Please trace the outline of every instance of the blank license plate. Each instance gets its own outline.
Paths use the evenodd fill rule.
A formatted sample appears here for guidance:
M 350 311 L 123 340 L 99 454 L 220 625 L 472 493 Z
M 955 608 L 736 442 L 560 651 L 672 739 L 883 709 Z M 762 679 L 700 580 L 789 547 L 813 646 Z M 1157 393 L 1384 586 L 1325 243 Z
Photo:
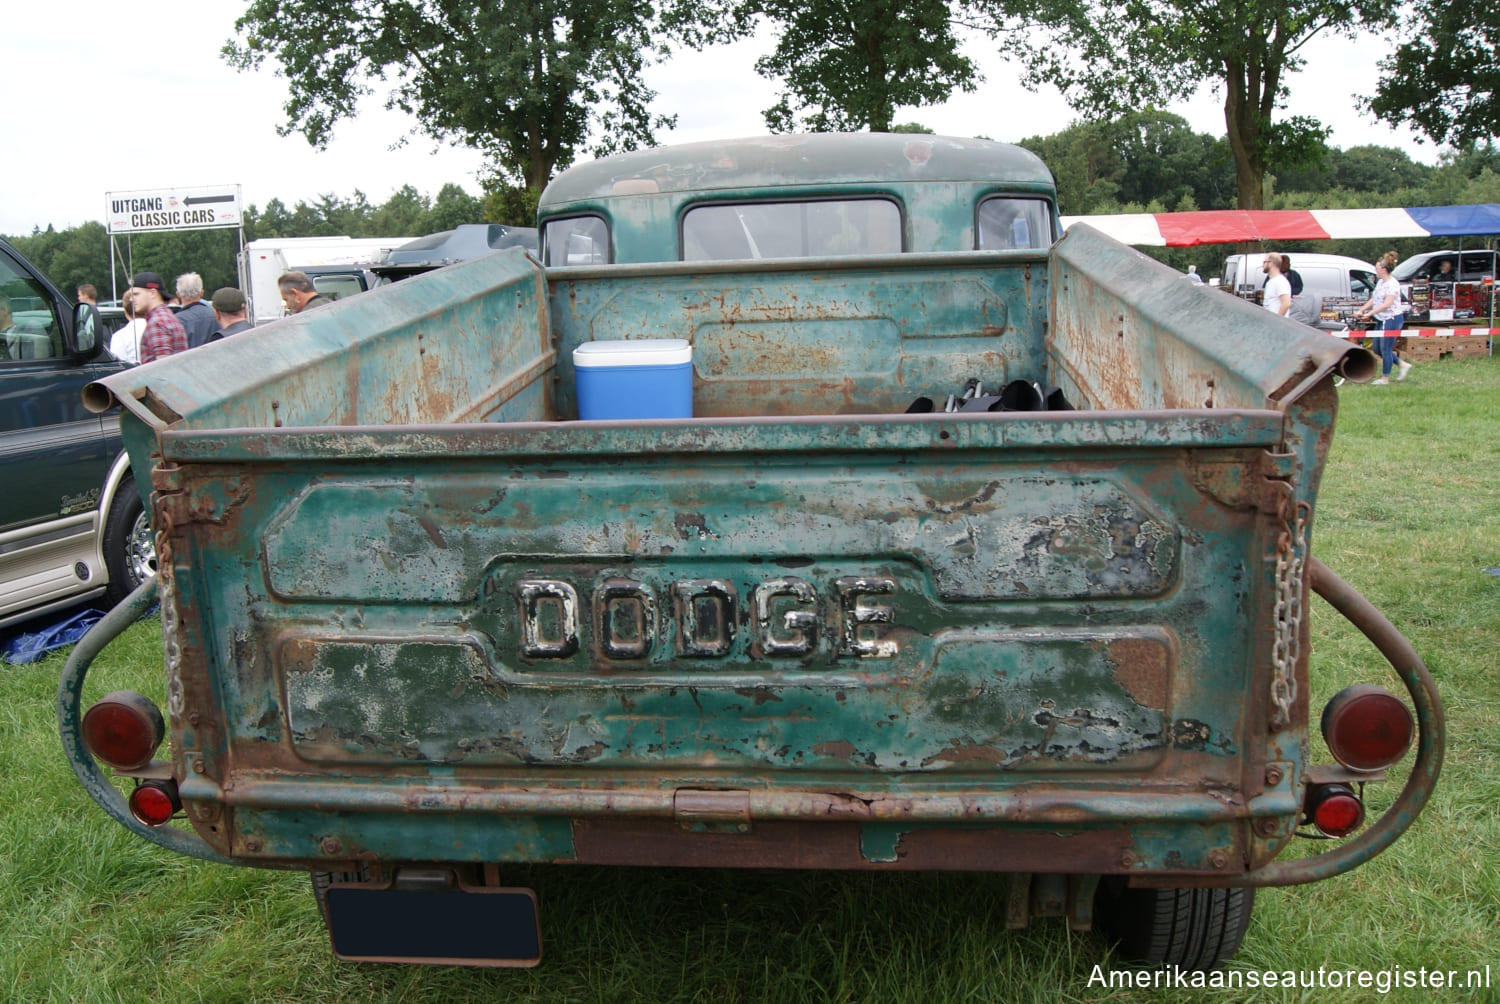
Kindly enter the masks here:
M 508 967 L 532 967 L 540 964 L 541 948 L 537 901 L 533 890 L 521 888 L 463 887 L 435 891 L 334 884 L 327 891 L 329 926 L 335 955 L 343 960 L 358 961 Z

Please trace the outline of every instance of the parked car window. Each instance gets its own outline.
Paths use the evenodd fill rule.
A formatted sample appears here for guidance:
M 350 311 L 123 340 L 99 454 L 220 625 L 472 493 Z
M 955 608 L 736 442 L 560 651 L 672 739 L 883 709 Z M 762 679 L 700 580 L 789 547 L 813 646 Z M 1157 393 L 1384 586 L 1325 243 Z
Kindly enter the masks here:
M 682 228 L 682 260 L 690 261 L 818 257 L 899 253 L 903 250 L 901 211 L 896 202 L 883 198 L 698 205 L 685 213 Z
M 1432 279 L 1439 275 L 1443 261 L 1451 262 L 1457 271 L 1457 280 L 1465 282 L 1479 282 L 1486 276 L 1496 277 L 1496 256 L 1494 252 L 1486 250 L 1459 253 L 1451 251 L 1416 255 L 1402 262 L 1391 273 L 1402 284 L 1425 278 Z
M 8 255 L 0 253 L 0 362 L 11 362 L 50 358 L 62 355 L 61 327 L 47 292 Z
M 346 274 L 329 274 L 318 276 L 311 276 L 316 291 L 334 300 L 363 292 L 365 288 L 358 277 Z
M 1369 297 L 1373 294 L 1377 281 L 1373 273 L 1360 270 L 1349 270 L 1351 296 Z
M 992 197 L 981 201 L 978 210 L 976 245 L 980 250 L 1036 249 L 1050 246 L 1053 237 L 1049 203 L 1039 199 L 1008 197 Z
M 1493 278 L 1495 274 L 1495 256 L 1491 251 L 1482 252 L 1466 252 L 1462 254 L 1461 277 L 1463 281 L 1482 281 L 1484 277 L 1489 276 Z
M 544 264 L 550 267 L 607 264 L 611 262 L 609 232 L 605 220 L 598 216 L 582 216 L 550 221 L 546 224 L 543 236 Z

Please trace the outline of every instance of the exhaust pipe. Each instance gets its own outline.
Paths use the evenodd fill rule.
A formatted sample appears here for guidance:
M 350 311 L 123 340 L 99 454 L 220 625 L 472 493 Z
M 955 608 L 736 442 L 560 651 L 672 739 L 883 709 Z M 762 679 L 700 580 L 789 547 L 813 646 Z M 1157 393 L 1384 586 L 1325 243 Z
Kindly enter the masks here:
M 1373 379 L 1379 371 L 1380 363 L 1374 353 L 1364 347 L 1354 346 L 1340 358 L 1335 368 L 1338 375 L 1349 381 L 1364 383 Z

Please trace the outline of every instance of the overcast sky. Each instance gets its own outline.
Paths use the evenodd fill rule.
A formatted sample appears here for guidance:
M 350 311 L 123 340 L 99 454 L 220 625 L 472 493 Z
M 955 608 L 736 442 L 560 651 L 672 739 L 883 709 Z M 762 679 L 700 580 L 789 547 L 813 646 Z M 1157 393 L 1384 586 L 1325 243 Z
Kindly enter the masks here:
M 0 107 L 0 135 L 6 136 L 0 234 L 24 235 L 49 225 L 62 229 L 106 217 L 106 193 L 240 185 L 244 205 L 262 206 L 273 197 L 291 205 L 328 193 L 347 199 L 358 188 L 377 206 L 405 183 L 430 196 L 451 181 L 478 195 L 478 155 L 415 136 L 397 151 L 390 148 L 413 124 L 373 99 L 357 120 L 338 123 L 328 150 L 317 152 L 299 136 L 278 137 L 287 88 L 269 67 L 255 73 L 239 73 L 218 55 L 246 4 L 229 0 L 160 0 L 144 7 L 99 0 L 64 0 L 52 5 L 20 0 L 0 44 L 10 94 Z M 761 110 L 774 102 L 775 87 L 755 74 L 752 64 L 767 44 L 749 42 L 676 57 L 650 72 L 659 111 L 678 114 L 678 129 L 658 136 L 663 144 L 764 133 Z M 1402 147 L 1416 160 L 1435 164 L 1439 150 L 1356 112 L 1353 96 L 1373 88 L 1381 46 L 1329 38 L 1311 47 L 1308 70 L 1291 79 L 1292 114 L 1311 114 L 1333 128 L 1331 144 L 1343 148 L 1370 143 Z M 917 121 L 945 135 L 984 135 L 1002 142 L 1055 133 L 1077 118 L 1054 91 L 1032 94 L 1014 83 L 1016 69 L 975 49 L 988 77 L 974 94 L 961 95 L 943 106 L 901 110 L 896 121 Z M 1173 108 L 1199 132 L 1223 135 L 1222 98 L 1204 89 L 1190 102 Z

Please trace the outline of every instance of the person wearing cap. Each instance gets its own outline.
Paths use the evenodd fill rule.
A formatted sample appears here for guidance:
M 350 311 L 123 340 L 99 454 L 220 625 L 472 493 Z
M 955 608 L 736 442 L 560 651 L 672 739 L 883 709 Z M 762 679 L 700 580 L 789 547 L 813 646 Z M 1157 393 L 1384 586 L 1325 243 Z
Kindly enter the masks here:
M 188 350 L 189 346 L 186 330 L 166 304 L 167 288 L 159 274 L 152 272 L 143 272 L 133 277 L 130 292 L 137 316 L 146 316 L 146 325 L 139 346 L 141 364 Z
M 187 333 L 189 348 L 195 348 L 207 343 L 220 328 L 213 311 L 203 298 L 204 294 L 202 279 L 197 273 L 187 273 L 177 277 L 175 289 L 181 305 L 176 311 L 176 317 Z
M 215 291 L 211 299 L 212 309 L 220 329 L 211 336 L 210 340 L 215 340 L 250 329 L 253 325 L 247 318 L 246 302 L 242 293 L 235 287 L 224 287 Z
M 309 309 L 329 305 L 334 301 L 318 292 L 310 278 L 302 271 L 290 271 L 278 277 L 278 287 L 285 307 L 289 314 L 297 314 Z

